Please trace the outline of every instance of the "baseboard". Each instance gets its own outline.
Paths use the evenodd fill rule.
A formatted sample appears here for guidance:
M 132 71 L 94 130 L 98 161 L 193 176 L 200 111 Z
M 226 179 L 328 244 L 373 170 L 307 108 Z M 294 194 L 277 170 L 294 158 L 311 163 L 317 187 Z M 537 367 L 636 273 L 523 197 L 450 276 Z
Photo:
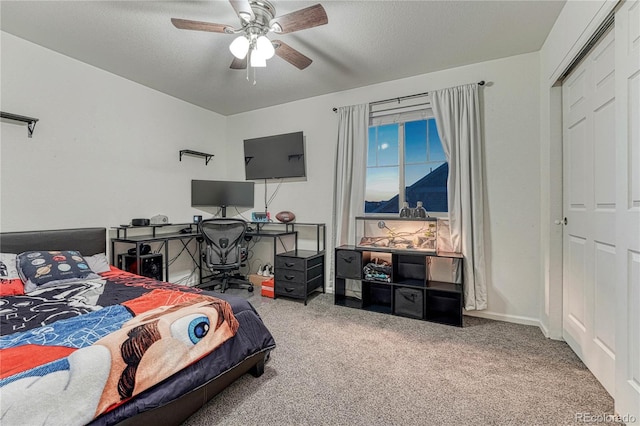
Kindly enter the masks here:
M 562 332 L 557 332 L 559 331 L 552 332 L 545 324 L 541 322 L 540 325 L 541 330 L 546 338 L 553 340 L 564 341 L 564 339 L 562 336 Z
M 546 338 L 550 338 L 550 334 L 548 329 L 541 321 L 539 326 L 543 334 Z
M 464 310 L 464 315 L 482 318 L 525 325 L 535 326 L 540 328 L 543 333 L 542 328 L 542 324 L 539 319 L 521 316 L 502 314 L 493 312 L 483 311 L 468 311 Z

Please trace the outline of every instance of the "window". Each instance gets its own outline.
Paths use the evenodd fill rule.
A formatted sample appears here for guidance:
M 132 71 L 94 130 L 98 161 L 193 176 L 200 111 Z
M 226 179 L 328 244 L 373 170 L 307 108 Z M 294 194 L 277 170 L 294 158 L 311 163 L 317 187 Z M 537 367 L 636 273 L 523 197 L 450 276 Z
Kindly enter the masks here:
M 427 212 L 447 212 L 447 187 L 448 165 L 436 127 L 435 119 L 431 117 L 416 120 L 404 121 L 396 115 L 393 123 L 388 123 L 383 120 L 372 120 L 373 125 L 369 127 L 367 155 L 367 163 L 365 189 L 365 213 L 398 213 L 404 202 L 408 202 L 410 207 L 415 208 L 418 201 L 422 201 Z

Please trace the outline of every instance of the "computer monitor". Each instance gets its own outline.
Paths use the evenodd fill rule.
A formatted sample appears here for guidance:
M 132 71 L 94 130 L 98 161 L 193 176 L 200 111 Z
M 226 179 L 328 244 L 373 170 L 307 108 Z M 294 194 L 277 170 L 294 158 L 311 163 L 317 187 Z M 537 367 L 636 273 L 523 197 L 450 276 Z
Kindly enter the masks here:
M 191 180 L 191 205 L 196 208 L 209 207 L 220 207 L 222 217 L 226 217 L 226 208 L 230 206 L 244 208 L 253 208 L 254 204 L 254 182 L 246 181 L 223 181 L 201 180 Z

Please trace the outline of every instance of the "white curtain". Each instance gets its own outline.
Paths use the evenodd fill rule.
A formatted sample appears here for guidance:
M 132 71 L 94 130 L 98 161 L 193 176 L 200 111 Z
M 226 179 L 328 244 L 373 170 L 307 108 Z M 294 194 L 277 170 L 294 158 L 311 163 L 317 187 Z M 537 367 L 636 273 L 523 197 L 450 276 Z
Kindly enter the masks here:
M 466 310 L 481 310 L 487 308 L 486 272 L 484 250 L 484 234 L 483 215 L 484 207 L 481 127 L 479 94 L 477 83 L 430 92 L 431 104 L 435 117 L 437 127 L 449 165 L 448 188 L 448 210 L 452 249 L 464 255 L 464 302 Z
M 336 158 L 336 170 L 334 191 L 333 228 L 333 240 L 336 246 L 355 243 L 355 221 L 353 217 L 364 214 L 364 196 L 366 165 L 365 151 L 366 153 L 369 113 L 368 104 L 338 107 L 338 138 Z
M 366 168 L 366 152 L 369 114 L 369 108 L 368 104 L 338 107 L 338 134 L 334 188 L 333 218 L 333 226 L 332 241 L 336 247 L 347 244 L 355 244 L 355 217 L 364 214 L 364 195 Z M 360 292 L 358 288 L 351 288 L 353 284 L 347 284 L 346 292 L 349 296 L 360 297 Z M 335 272 L 334 256 L 331 256 L 331 274 Z

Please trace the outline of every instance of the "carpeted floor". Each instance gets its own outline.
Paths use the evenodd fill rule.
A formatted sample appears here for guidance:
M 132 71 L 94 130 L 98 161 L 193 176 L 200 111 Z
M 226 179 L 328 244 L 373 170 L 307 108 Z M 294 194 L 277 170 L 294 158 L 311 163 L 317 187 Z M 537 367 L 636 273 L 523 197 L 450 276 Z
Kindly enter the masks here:
M 244 375 L 183 424 L 189 426 L 212 425 L 557 425 L 584 424 L 585 414 L 592 420 L 613 414 L 613 399 L 565 343 L 546 339 L 538 328 L 465 316 L 465 328 L 459 328 L 332 305 L 333 295 L 319 294 L 305 306 L 300 302 L 286 299 L 264 299 L 256 294 L 249 297 L 275 338 L 277 345 L 261 378 Z

